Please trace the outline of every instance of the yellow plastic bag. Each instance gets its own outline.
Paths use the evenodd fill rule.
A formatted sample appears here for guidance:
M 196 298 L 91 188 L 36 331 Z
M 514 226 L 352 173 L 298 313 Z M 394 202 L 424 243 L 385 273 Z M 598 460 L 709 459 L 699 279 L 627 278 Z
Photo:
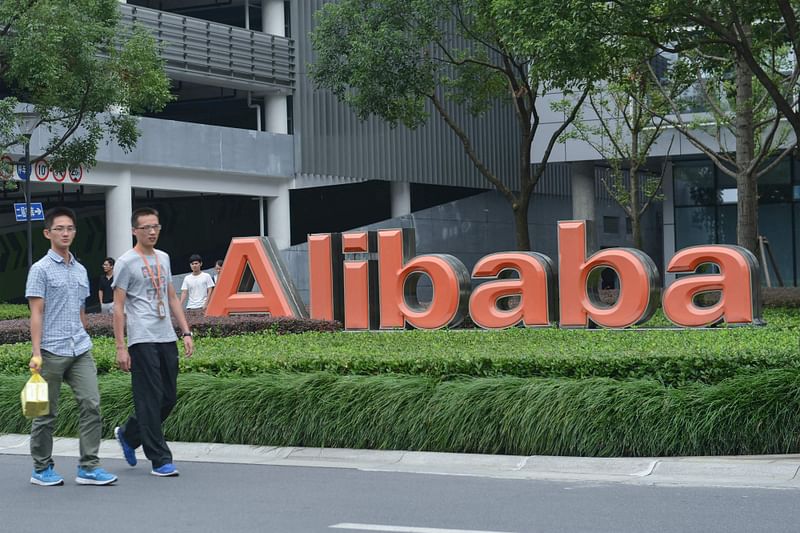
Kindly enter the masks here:
M 23 415 L 27 417 L 32 418 L 46 415 L 50 413 L 49 404 L 48 385 L 38 372 L 35 372 L 28 381 L 21 392 L 21 400 Z

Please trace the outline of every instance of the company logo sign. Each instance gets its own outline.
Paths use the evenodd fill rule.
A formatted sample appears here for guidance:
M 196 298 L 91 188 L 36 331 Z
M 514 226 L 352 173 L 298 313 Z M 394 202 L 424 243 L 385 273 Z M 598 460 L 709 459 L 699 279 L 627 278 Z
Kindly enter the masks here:
M 667 272 L 681 275 L 661 296 L 659 273 L 652 259 L 639 249 L 615 248 L 594 252 L 588 249 L 585 221 L 565 221 L 558 224 L 559 253 L 557 266 L 549 256 L 534 252 L 501 252 L 481 258 L 470 273 L 462 262 L 450 254 L 414 255 L 414 230 L 398 229 L 338 234 L 315 234 L 308 237 L 309 261 L 310 318 L 341 321 L 349 330 L 418 328 L 435 329 L 459 325 L 468 314 L 480 328 L 501 329 L 515 326 L 585 328 L 592 323 L 608 328 L 623 328 L 648 322 L 660 302 L 667 318 L 680 327 L 702 327 L 724 322 L 731 324 L 761 324 L 760 279 L 758 264 L 752 253 L 738 246 L 709 245 L 686 248 L 676 253 L 667 266 Z M 258 312 L 278 317 L 309 317 L 274 243 L 268 238 L 234 238 L 231 244 L 206 313 L 211 316 Z M 619 279 L 620 293 L 612 306 L 604 304 L 589 279 L 601 268 L 613 268 Z M 417 287 L 423 276 L 429 280 L 433 296 L 429 302 L 419 302 Z M 719 301 L 711 306 L 698 306 L 696 297 L 711 292 L 720 292 Z M 244 292 L 257 283 L 261 292 Z M 472 279 L 483 281 L 472 291 Z M 511 297 L 519 303 L 506 306 Z

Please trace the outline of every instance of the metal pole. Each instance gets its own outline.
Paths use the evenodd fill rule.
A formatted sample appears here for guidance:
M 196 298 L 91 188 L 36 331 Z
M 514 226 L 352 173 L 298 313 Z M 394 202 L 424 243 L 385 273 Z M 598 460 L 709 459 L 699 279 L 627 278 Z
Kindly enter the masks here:
M 25 149 L 25 157 L 24 161 L 26 172 L 26 206 L 27 228 L 27 249 L 28 271 L 30 271 L 32 264 L 32 225 L 30 177 L 31 177 L 30 152 L 30 136 L 26 136 Z

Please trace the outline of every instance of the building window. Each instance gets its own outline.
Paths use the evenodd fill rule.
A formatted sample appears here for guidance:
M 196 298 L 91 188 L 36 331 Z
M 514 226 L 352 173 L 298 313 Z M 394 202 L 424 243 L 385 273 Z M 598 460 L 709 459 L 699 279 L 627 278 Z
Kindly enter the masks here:
M 619 217 L 605 216 L 603 218 L 603 232 L 607 234 L 619 234 Z
M 709 161 L 683 161 L 674 166 L 674 199 L 675 241 L 677 250 L 697 244 L 737 244 L 737 207 L 738 193 L 735 179 L 715 168 Z M 800 285 L 800 195 L 800 177 L 791 160 L 787 158 L 758 180 L 759 214 L 759 234 L 767 238 L 776 260 L 779 273 L 786 285 Z M 776 282 L 775 269 L 769 265 L 772 282 Z

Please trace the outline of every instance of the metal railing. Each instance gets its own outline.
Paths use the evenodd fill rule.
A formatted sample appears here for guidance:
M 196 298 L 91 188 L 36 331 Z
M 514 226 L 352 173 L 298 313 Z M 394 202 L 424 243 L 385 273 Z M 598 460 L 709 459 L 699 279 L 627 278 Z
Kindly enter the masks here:
M 294 87 L 295 51 L 292 39 L 142 7 L 120 4 L 123 26 L 131 27 L 138 25 L 154 36 L 161 48 L 161 54 L 166 62 L 166 71 L 170 78 L 174 79 L 243 90 L 290 92 Z

